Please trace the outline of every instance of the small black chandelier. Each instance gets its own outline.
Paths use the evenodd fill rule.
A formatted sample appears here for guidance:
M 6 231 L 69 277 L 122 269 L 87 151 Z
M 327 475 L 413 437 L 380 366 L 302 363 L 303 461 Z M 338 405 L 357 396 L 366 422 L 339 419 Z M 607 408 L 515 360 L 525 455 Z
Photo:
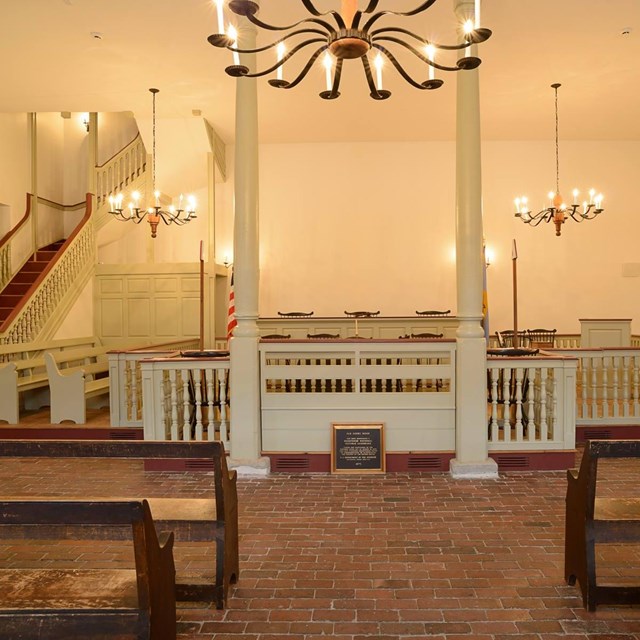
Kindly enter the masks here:
M 267 45 L 254 49 L 238 49 L 237 44 L 237 31 L 231 24 L 225 29 L 223 5 L 225 0 L 214 0 L 217 7 L 218 33 L 209 36 L 208 41 L 214 46 L 230 50 L 233 54 L 233 65 L 226 67 L 225 72 L 232 77 L 259 77 L 275 73 L 276 77 L 269 80 L 271 86 L 282 89 L 293 89 L 305 78 L 319 57 L 323 56 L 322 63 L 325 69 L 326 89 L 319 94 L 322 99 L 338 99 L 343 62 L 349 59 L 361 59 L 371 98 L 385 101 L 392 93 L 382 87 L 382 70 L 384 59 L 388 60 L 406 82 L 419 90 L 433 90 L 442 86 L 444 80 L 435 77 L 437 70 L 446 72 L 476 69 L 481 63 L 481 59 L 471 55 L 471 45 L 483 42 L 491 36 L 491 30 L 480 27 L 480 0 L 475 0 L 475 17 L 464 22 L 462 43 L 450 45 L 436 43 L 406 29 L 394 26 L 382 26 L 374 28 L 381 19 L 388 17 L 406 18 L 419 15 L 435 4 L 436 0 L 424 0 L 414 9 L 407 11 L 377 10 L 381 0 L 368 0 L 364 9 L 358 10 L 358 0 L 342 0 L 341 10 L 319 11 L 311 0 L 299 0 L 310 16 L 284 27 L 268 24 L 258 19 L 259 4 L 252 0 L 229 0 L 228 7 L 234 14 L 245 17 L 254 25 L 264 30 L 274 32 L 287 32 L 284 36 Z M 407 50 L 428 67 L 428 79 L 421 81 L 413 78 L 387 46 L 395 50 Z M 276 63 L 263 70 L 251 74 L 248 67 L 240 63 L 239 54 L 254 54 L 267 51 L 276 52 Z M 288 81 L 283 78 L 283 66 L 294 56 L 310 45 L 317 45 L 304 66 L 295 79 Z M 438 52 L 464 50 L 464 56 L 455 61 L 455 66 L 448 66 L 441 61 Z M 370 61 L 370 54 L 375 50 L 378 54 Z M 286 43 L 293 38 L 289 51 Z M 374 64 L 376 80 L 371 69 Z M 307 38 L 300 41 L 300 36 Z
M 135 190 L 131 195 L 132 200 L 124 210 L 122 206 L 123 198 L 123 193 L 109 197 L 110 212 L 117 220 L 125 222 L 129 221 L 138 224 L 146 218 L 150 226 L 152 239 L 157 237 L 157 228 L 161 220 L 166 225 L 174 224 L 181 226 L 196 218 L 196 202 L 194 196 L 188 196 L 187 201 L 183 205 L 183 195 L 179 196 L 179 203 L 177 208 L 172 205 L 165 211 L 160 204 L 160 192 L 156 190 L 156 95 L 160 90 L 156 88 L 150 88 L 153 97 L 152 102 L 153 125 L 152 132 L 153 151 L 152 156 L 152 187 L 154 198 L 154 205 L 140 207 L 140 194 Z
M 549 206 L 534 214 L 529 209 L 527 196 L 515 198 L 515 216 L 521 219 L 526 224 L 536 227 L 542 222 L 553 222 L 555 227 L 555 235 L 560 237 L 562 226 L 568 217 L 577 222 L 593 219 L 603 212 L 602 203 L 603 195 L 590 188 L 588 193 L 589 201 L 584 200 L 580 205 L 578 201 L 579 192 L 577 188 L 573 190 L 573 204 L 567 204 L 560 193 L 559 186 L 559 147 L 558 90 L 560 83 L 555 83 L 551 85 L 555 93 L 555 146 L 556 168 L 556 187 L 555 192 L 548 192 Z

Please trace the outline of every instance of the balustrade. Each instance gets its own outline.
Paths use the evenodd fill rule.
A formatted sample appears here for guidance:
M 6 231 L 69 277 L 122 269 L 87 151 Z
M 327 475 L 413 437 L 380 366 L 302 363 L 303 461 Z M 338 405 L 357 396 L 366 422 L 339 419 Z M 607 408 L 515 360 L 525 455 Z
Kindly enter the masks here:
M 488 357 L 488 434 L 490 450 L 524 449 L 573 449 L 575 445 L 575 424 L 576 372 L 577 362 L 575 358 L 558 356 L 508 358 L 500 357 Z
M 229 445 L 229 358 L 196 358 L 174 357 L 145 359 L 140 362 L 142 387 L 142 410 L 145 440 L 221 440 L 225 445 Z

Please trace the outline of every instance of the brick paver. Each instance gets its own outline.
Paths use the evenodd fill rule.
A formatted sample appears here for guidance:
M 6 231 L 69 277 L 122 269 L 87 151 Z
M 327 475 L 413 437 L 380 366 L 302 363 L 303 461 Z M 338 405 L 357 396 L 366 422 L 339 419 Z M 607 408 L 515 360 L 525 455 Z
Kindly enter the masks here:
M 254 640 L 314 640 L 330 638 L 337 640 L 406 640 L 423 637 L 438 640 L 640 640 L 640 607 L 600 607 L 596 613 L 584 611 L 578 589 L 563 582 L 565 472 L 503 473 L 498 480 L 468 481 L 451 479 L 447 474 L 394 474 L 367 476 L 285 475 L 239 480 L 241 579 L 232 591 L 228 609 L 220 612 L 201 602 L 179 607 L 179 639 Z M 88 495 L 116 495 L 133 490 L 146 495 L 200 495 L 212 481 L 207 474 L 144 473 L 140 461 L 76 460 L 3 460 L 0 469 L 1 495 L 63 495 L 82 491 Z M 76 559 L 109 563 L 123 562 L 127 549 L 118 543 L 108 543 L 102 548 L 67 542 L 47 546 L 0 539 L 0 566 L 10 566 L 16 559 L 63 564 Z M 601 554 L 601 574 L 613 579 L 640 580 L 640 546 L 605 548 Z M 619 461 L 603 470 L 608 479 L 601 491 L 637 495 L 640 484 L 639 466 Z M 196 570 L 207 570 L 208 545 L 176 545 L 176 563 Z

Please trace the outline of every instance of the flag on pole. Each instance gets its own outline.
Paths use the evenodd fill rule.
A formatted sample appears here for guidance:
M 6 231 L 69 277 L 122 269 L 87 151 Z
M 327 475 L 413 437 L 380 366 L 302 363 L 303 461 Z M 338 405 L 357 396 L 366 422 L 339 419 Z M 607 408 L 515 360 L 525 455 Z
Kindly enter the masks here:
M 227 339 L 231 338 L 234 330 L 237 325 L 237 321 L 235 315 L 234 283 L 234 274 L 232 269 L 231 273 L 231 277 L 229 293 L 228 315 L 227 332 Z
M 488 263 L 487 265 L 486 245 L 483 245 L 483 279 L 482 302 L 482 325 L 484 329 L 485 338 L 488 345 L 489 337 L 489 320 L 488 297 L 487 274 Z

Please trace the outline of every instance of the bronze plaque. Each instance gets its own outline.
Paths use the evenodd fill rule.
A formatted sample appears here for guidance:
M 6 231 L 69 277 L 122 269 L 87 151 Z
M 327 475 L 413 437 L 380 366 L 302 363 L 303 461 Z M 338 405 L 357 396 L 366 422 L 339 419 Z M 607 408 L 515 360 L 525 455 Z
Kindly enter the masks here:
M 334 423 L 332 427 L 331 466 L 332 473 L 352 473 L 356 474 L 369 473 L 385 473 L 384 425 L 381 423 L 348 423 L 342 424 Z

